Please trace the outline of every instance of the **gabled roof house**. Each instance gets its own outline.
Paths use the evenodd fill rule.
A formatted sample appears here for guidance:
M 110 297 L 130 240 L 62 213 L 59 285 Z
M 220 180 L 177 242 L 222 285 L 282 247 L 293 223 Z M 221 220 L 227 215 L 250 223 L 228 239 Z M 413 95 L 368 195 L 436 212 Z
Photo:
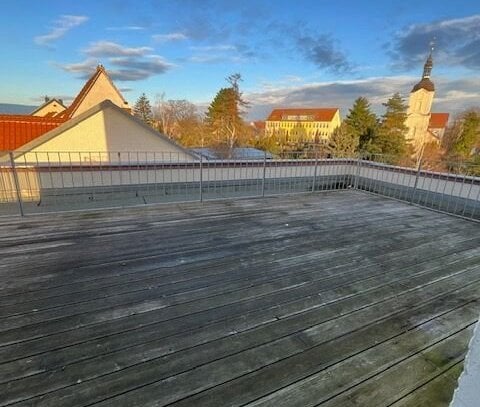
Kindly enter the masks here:
M 192 160 L 196 158 L 194 154 L 178 145 L 168 138 L 132 115 L 130 106 L 116 87 L 103 66 L 99 65 L 94 73 L 83 87 L 70 106 L 61 108 L 55 98 L 49 100 L 29 115 L 0 115 L 0 151 L 15 151 L 15 157 L 31 157 L 40 152 L 63 153 L 71 152 L 89 154 L 93 153 L 99 156 L 108 157 L 113 153 L 131 152 L 136 153 L 167 153 L 174 159 Z M 56 104 L 57 112 L 50 110 Z

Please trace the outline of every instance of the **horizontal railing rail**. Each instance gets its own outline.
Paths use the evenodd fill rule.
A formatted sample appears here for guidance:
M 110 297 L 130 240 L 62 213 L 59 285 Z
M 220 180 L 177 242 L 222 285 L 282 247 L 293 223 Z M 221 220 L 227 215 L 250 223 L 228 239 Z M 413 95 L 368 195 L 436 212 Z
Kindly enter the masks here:
M 0 153 L 0 215 L 11 215 L 154 204 L 159 203 L 261 196 L 331 190 L 355 189 L 404 201 L 416 205 L 470 219 L 480 220 L 480 180 L 478 163 L 428 163 L 424 169 L 421 162 L 417 164 L 393 164 L 391 157 L 379 156 L 353 157 L 323 157 L 317 153 L 309 155 L 294 153 L 289 156 L 254 158 L 216 159 L 171 152 L 14 152 Z M 445 168 L 454 168 L 457 172 L 444 172 Z

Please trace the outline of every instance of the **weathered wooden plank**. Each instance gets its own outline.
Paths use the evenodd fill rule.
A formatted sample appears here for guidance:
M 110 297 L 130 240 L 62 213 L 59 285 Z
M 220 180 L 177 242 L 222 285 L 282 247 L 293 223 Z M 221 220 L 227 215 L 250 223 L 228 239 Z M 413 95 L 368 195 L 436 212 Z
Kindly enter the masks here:
M 465 329 L 451 336 L 391 367 L 378 375 L 349 391 L 343 393 L 339 396 L 322 405 L 326 407 L 341 406 L 370 406 L 374 404 L 388 406 L 409 394 L 423 384 L 428 382 L 456 365 L 464 359 L 473 330 L 473 325 L 469 329 Z
M 429 382 L 423 385 L 405 397 L 396 402 L 391 405 L 393 407 L 416 407 L 420 406 L 425 407 L 449 407 L 453 393 L 458 384 L 457 380 L 463 369 L 463 362 L 459 362 Z
M 65 318 L 93 311 L 97 312 L 101 310 L 128 304 L 134 304 L 150 300 L 161 299 L 166 307 L 181 302 L 180 297 L 183 293 L 186 302 L 199 298 L 207 298 L 213 295 L 222 294 L 229 295 L 233 302 L 237 294 L 248 299 L 252 292 L 269 293 L 269 286 L 273 290 L 284 290 L 291 286 L 295 287 L 299 284 L 310 284 L 316 281 L 324 281 L 326 272 L 314 264 L 313 269 L 303 266 L 306 270 L 295 274 L 289 273 L 282 277 L 281 272 L 274 276 L 275 270 L 269 275 L 260 276 L 259 285 L 255 284 L 255 279 L 249 281 L 248 273 L 242 278 L 236 278 L 231 285 L 228 277 L 224 277 L 223 281 L 214 279 L 209 281 L 202 278 L 197 284 L 187 281 L 183 284 L 161 284 L 157 286 L 149 284 L 143 289 L 128 291 L 122 295 L 103 296 L 99 295 L 93 296 L 91 300 L 86 302 L 76 301 L 72 305 L 64 304 L 58 306 L 55 299 L 51 307 L 47 306 L 45 310 L 35 304 L 35 311 L 31 311 L 31 305 L 26 309 L 31 312 L 20 315 L 8 316 L 16 313 L 15 306 L 3 307 L 7 316 L 0 319 L 0 331 L 60 318 Z M 362 278 L 368 278 L 374 272 L 373 267 L 363 273 Z M 336 278 L 340 282 L 342 277 L 341 270 L 337 269 Z M 246 288 L 242 292 L 242 283 Z M 197 288 L 204 288 L 198 292 Z M 440 242 L 436 241 L 438 247 Z M 21 310 L 21 306 L 16 306 Z
M 27 375 L 61 367 L 79 360 L 88 359 L 97 354 L 103 354 L 107 348 L 111 353 L 116 350 L 127 349 L 137 345 L 141 353 L 152 354 L 151 346 L 156 349 L 155 354 L 168 353 L 194 345 L 226 335 L 240 332 L 285 318 L 298 318 L 301 326 L 315 324 L 328 319 L 337 314 L 345 315 L 351 312 L 396 296 L 409 289 L 418 289 L 453 273 L 457 270 L 463 270 L 471 262 L 466 258 L 449 263 L 441 262 L 449 267 L 448 273 L 437 268 L 424 270 L 420 268 L 407 276 L 393 276 L 379 284 L 364 288 L 354 283 L 321 295 L 303 296 L 299 299 L 281 304 L 277 304 L 263 310 L 255 310 L 243 315 L 229 314 L 227 319 L 210 323 L 202 318 L 202 314 L 195 314 L 194 323 L 189 323 L 190 317 L 186 317 L 187 325 L 176 319 L 174 327 L 168 322 L 153 324 L 125 332 L 96 339 L 86 337 L 85 341 L 65 349 L 61 348 L 47 354 L 42 353 L 37 357 L 32 357 L 32 353 L 41 351 L 41 343 L 37 344 L 31 342 L 2 348 L 9 358 L 18 358 L 18 355 L 28 356 L 28 365 L 20 359 L 10 364 L 3 364 L 0 376 L 0 382 L 22 375 Z M 53 347 L 68 345 L 62 335 L 45 337 L 44 345 Z M 182 331 L 188 332 L 187 342 Z M 174 333 L 175 337 L 168 336 Z
M 92 227 L 95 224 L 83 222 L 78 223 L 73 223 L 69 225 L 72 230 L 77 228 L 77 234 L 70 232 L 70 236 L 77 236 L 92 235 L 96 236 L 103 233 L 108 233 L 109 229 L 123 227 L 128 229 L 138 229 L 139 227 L 138 216 L 134 222 L 130 222 L 129 224 L 118 225 L 118 221 L 116 221 L 112 224 L 104 224 L 101 229 L 95 226 L 92 233 L 90 232 Z M 157 226 L 162 226 L 163 228 L 174 227 L 179 231 L 178 224 L 171 224 L 173 223 L 184 222 L 187 220 L 185 219 L 175 221 L 151 222 L 140 221 L 140 225 L 151 228 Z M 236 223 L 241 223 L 242 220 L 252 216 L 252 213 L 247 213 L 239 214 L 232 213 L 228 214 L 224 214 L 222 218 L 227 219 L 233 224 Z M 274 215 L 274 211 L 265 211 L 258 212 L 257 215 L 261 214 L 262 224 L 267 224 L 269 219 Z M 210 220 L 215 220 L 218 216 L 203 219 L 201 222 L 202 229 L 209 226 Z M 186 224 L 191 226 L 186 228 L 186 232 L 193 234 L 197 229 L 190 224 Z M 33 234 L 32 238 L 34 242 L 39 240 L 38 234 Z M 50 240 L 51 230 L 47 229 L 48 236 L 47 239 Z M 322 213 L 328 217 L 328 213 L 324 210 L 320 210 L 320 213 Z M 383 212 L 381 208 L 377 208 L 379 214 Z M 358 216 L 359 219 L 368 214 L 362 214 Z M 337 211 L 342 214 L 341 205 Z M 343 215 L 348 218 L 351 214 L 346 213 Z M 21 237 L 23 242 L 25 240 L 25 236 Z M 195 224 L 193 219 L 188 221 Z M 57 225 L 58 221 L 56 222 L 52 222 L 52 224 Z M 23 235 L 25 235 L 25 229 L 22 230 Z M 402 209 L 405 210 L 411 211 L 411 209 Z M 375 216 L 373 212 L 371 216 Z M 124 230 L 125 234 L 128 230 Z M 116 235 L 121 236 L 121 234 Z
M 338 402 L 336 397 L 357 385 L 362 384 L 375 375 L 380 375 L 387 369 L 431 346 L 446 339 L 464 329 L 470 330 L 478 317 L 478 310 L 479 306 L 475 303 L 470 303 L 422 324 L 412 330 L 402 332 L 392 339 L 374 346 L 313 375 L 294 383 L 249 404 L 252 407 L 269 406 L 288 407 L 315 407 L 331 400 L 331 405 L 342 405 L 343 401 Z M 450 378 L 452 384 L 456 382 Z M 378 405 L 387 405 L 379 403 Z M 416 405 L 424 405 L 420 403 Z
M 64 287 L 68 293 L 72 293 L 72 286 L 77 286 L 79 282 L 85 281 L 91 289 L 91 282 L 100 283 L 104 280 L 115 283 L 121 281 L 122 276 L 140 275 L 140 279 L 145 272 L 153 274 L 160 268 L 165 268 L 169 271 L 180 268 L 180 272 L 187 265 L 202 262 L 211 267 L 211 260 L 216 259 L 222 255 L 227 257 L 227 261 L 249 261 L 249 267 L 253 266 L 252 258 L 258 257 L 257 264 L 263 260 L 263 266 L 274 261 L 280 261 L 274 254 L 285 256 L 294 254 L 298 256 L 303 253 L 311 255 L 313 246 L 310 240 L 314 240 L 316 250 L 314 254 L 319 257 L 324 253 L 324 258 L 335 255 L 341 258 L 348 254 L 354 252 L 355 256 L 348 256 L 351 261 L 361 258 L 365 250 L 372 251 L 362 243 L 371 236 L 374 229 L 366 227 L 361 227 L 362 233 L 350 233 L 348 239 L 342 238 L 338 239 L 334 237 L 328 240 L 322 239 L 323 232 L 311 232 L 307 234 L 300 233 L 287 239 L 280 239 L 276 238 L 243 245 L 236 245 L 227 250 L 218 249 L 214 254 L 210 251 L 180 257 L 173 255 L 158 260 L 152 265 L 150 260 L 139 267 L 135 263 L 133 268 L 129 265 L 122 263 L 122 267 L 115 265 L 110 272 L 103 267 L 101 277 L 96 269 L 89 272 L 83 269 L 79 276 L 75 276 L 73 272 L 54 278 L 50 272 L 46 276 L 47 282 L 38 281 L 38 277 L 33 277 L 37 280 L 28 285 L 28 280 L 18 277 L 10 282 L 2 282 L 4 288 L 8 287 L 7 296 L 19 302 L 26 295 L 31 285 L 32 289 L 29 293 L 36 298 L 42 298 L 42 294 L 47 290 Z M 415 230 L 386 227 L 384 231 L 375 235 L 379 238 L 378 242 L 372 242 L 372 246 L 381 250 L 383 246 L 391 246 L 394 241 L 395 245 L 391 251 L 422 244 L 425 238 Z M 450 230 L 450 239 L 456 234 L 462 235 L 460 230 L 453 230 L 449 224 L 444 226 L 436 224 L 439 242 L 445 241 L 445 231 Z M 188 277 L 197 274 L 204 276 L 205 269 L 199 264 L 198 268 L 189 270 Z M 0 299 L 2 305 L 8 305 L 8 299 L 3 295 Z M 249 257 L 234 256 L 238 253 L 252 253 Z M 266 260 L 263 255 L 267 249 L 272 256 Z M 395 239 L 386 239 L 390 234 L 395 235 Z M 219 261 L 218 267 L 224 265 Z M 14 286 L 20 286 L 17 291 Z
M 144 232 L 142 237 L 142 233 L 137 239 L 142 244 L 135 248 L 136 250 L 130 253 L 128 251 L 132 251 L 131 238 L 127 235 L 121 234 L 115 237 L 115 246 L 116 250 L 112 252 L 115 254 L 122 253 L 122 258 L 128 258 L 128 256 L 133 257 L 141 258 L 141 255 L 139 255 L 138 251 L 148 253 L 148 257 L 152 259 L 152 245 L 159 245 L 158 240 L 149 238 L 149 234 Z M 183 246 L 186 239 L 188 237 L 190 251 L 196 242 L 195 238 L 197 238 L 204 242 L 208 236 L 211 226 L 208 227 L 202 226 L 196 236 L 191 231 L 187 231 L 187 233 L 185 236 L 181 236 L 182 229 L 174 228 L 172 232 L 174 235 L 167 240 L 162 242 L 162 252 L 171 252 L 171 244 Z M 106 254 L 99 249 L 97 241 L 91 242 L 91 247 L 88 247 L 91 252 L 91 257 L 88 263 L 92 266 L 100 264 L 104 264 L 108 263 L 108 258 L 109 257 L 105 258 Z M 85 258 L 83 258 L 76 253 L 70 253 L 75 258 L 71 259 L 70 258 L 66 259 L 70 262 L 74 262 L 71 266 L 78 268 L 78 262 L 83 263 L 81 262 L 85 262 Z M 239 225 L 235 225 L 234 218 L 230 222 L 230 233 L 224 237 L 228 239 L 231 238 L 232 231 L 239 227 L 245 227 L 244 222 L 240 223 Z M 20 276 L 26 272 L 24 269 L 23 264 L 19 263 L 17 258 L 12 258 L 9 265 L 10 267 L 14 267 L 21 268 L 15 265 L 23 266 L 23 268 L 18 272 Z M 266 226 L 272 226 L 263 222 L 259 225 L 254 224 L 247 225 L 251 232 L 255 232 L 255 227 L 262 227 L 267 230 L 272 228 Z M 348 216 L 352 216 L 351 214 L 347 216 L 346 215 L 347 219 L 341 220 L 344 222 L 348 222 L 348 226 L 352 227 L 361 220 L 353 218 L 352 219 L 348 219 Z M 88 239 L 85 239 L 80 236 L 80 240 L 84 246 L 89 243 Z M 101 258 L 101 263 L 95 262 L 95 256 L 96 252 Z M 112 237 L 108 236 L 108 240 L 104 241 L 107 246 L 111 245 L 110 241 Z M 164 232 L 168 234 L 168 228 L 165 232 L 165 227 L 162 227 L 162 237 Z M 286 229 L 282 223 L 279 225 L 277 223 L 277 229 L 280 225 L 280 228 Z M 52 250 L 48 250 L 46 254 L 50 256 L 52 255 Z M 225 229 L 224 222 L 217 226 Z M 119 244 L 118 239 L 123 239 L 123 245 Z M 266 218 L 272 215 L 267 214 L 264 214 Z M 65 267 L 67 267 L 68 263 L 61 264 Z M 40 264 L 35 271 L 38 273 L 38 271 Z M 218 232 L 222 230 L 217 230 L 213 232 Z M 202 245 L 204 248 L 209 246 Z M 66 272 L 63 268 L 62 273 Z M 52 269 L 47 271 L 51 273 Z M 18 246 L 15 250 L 19 250 Z M 9 257 L 13 257 L 11 253 Z M 152 229 L 152 234 L 155 229 Z M 376 216 L 380 216 L 377 213 Z M 258 219 L 262 219 L 259 216 Z M 238 226 L 237 228 L 234 226 Z M 54 263 L 51 265 L 55 265 Z M 1 267 L 0 270 L 1 273 Z
M 64 273 L 55 278 L 53 278 L 55 274 L 50 269 L 47 274 L 49 278 L 44 283 L 41 279 L 43 275 L 42 274 L 33 276 L 29 287 L 28 280 L 19 276 L 15 279 L 10 280 L 3 279 L 2 284 L 3 288 L 9 288 L 11 295 L 15 293 L 14 287 L 19 285 L 18 293 L 24 293 L 29 290 L 35 290 L 61 285 L 63 280 L 65 284 L 72 284 L 77 281 L 79 276 L 81 280 L 85 279 L 84 274 L 85 270 L 84 270 L 76 276 L 69 272 Z M 194 249 L 189 245 L 187 252 L 183 243 L 183 248 L 179 251 L 161 255 L 161 257 L 156 259 L 158 261 L 162 261 L 172 265 L 179 264 L 179 256 L 181 261 L 191 255 L 212 256 L 210 248 L 211 246 L 204 244 L 202 248 Z M 251 246 L 251 239 L 245 237 L 243 241 L 237 241 L 231 242 L 222 246 L 216 245 L 218 251 L 227 250 L 226 255 L 232 254 L 234 250 L 242 252 L 242 250 L 248 250 Z M 285 230 L 275 234 L 266 241 L 257 240 L 261 244 L 266 244 L 277 241 L 281 238 L 298 238 L 298 234 L 295 234 L 295 229 L 282 227 Z M 118 265 L 116 265 L 116 269 L 112 269 L 112 273 L 115 278 L 115 274 L 128 272 L 128 269 L 122 270 L 118 270 Z M 80 248 L 87 251 L 91 248 L 82 244 Z M 307 234 L 310 230 L 306 228 L 300 236 Z M 147 256 L 150 261 L 154 260 L 155 256 L 151 255 Z M 114 244 L 115 250 L 119 249 Z M 284 234 L 288 232 L 288 236 Z M 106 276 L 109 276 L 106 271 Z M 186 238 L 182 241 L 185 242 Z
M 451 282 L 434 294 L 431 286 L 423 290 L 426 296 L 434 299 L 416 307 L 411 307 L 412 297 L 407 295 L 369 308 L 359 314 L 353 314 L 333 320 L 325 326 L 311 327 L 307 331 L 286 336 L 215 361 L 225 350 L 235 346 L 235 335 L 223 344 L 209 344 L 208 358 L 215 360 L 206 364 L 192 365 L 191 360 L 203 355 L 207 350 L 198 347 L 186 352 L 182 357 L 178 354 L 156 360 L 149 364 L 142 363 L 132 368 L 101 377 L 91 383 L 83 382 L 75 386 L 75 398 L 69 388 L 50 393 L 38 399 L 39 406 L 58 405 L 75 405 L 80 399 L 84 403 L 103 400 L 109 394 L 122 393 L 128 389 L 133 390 L 120 397 L 124 405 L 164 405 L 186 397 L 179 405 L 224 405 L 225 401 L 230 405 L 240 405 L 273 388 L 281 387 L 297 377 L 320 368 L 325 364 L 340 360 L 354 352 L 368 348 L 405 330 L 470 301 L 472 297 L 478 296 L 480 286 L 478 281 L 474 286 L 461 290 L 461 294 L 444 291 L 456 286 Z M 112 405 L 120 399 L 114 397 L 101 404 Z M 272 334 L 272 329 L 261 331 L 263 336 Z M 177 375 L 168 377 L 176 369 L 180 370 Z M 196 396 L 187 397 L 199 392 Z
M 146 326 L 133 331 L 128 331 L 119 335 L 104 337 L 75 345 L 65 349 L 61 348 L 47 354 L 41 354 L 36 357 L 28 356 L 28 365 L 21 359 L 9 364 L 3 364 L 0 376 L 0 382 L 10 379 L 54 369 L 104 353 L 106 348 L 111 352 L 128 348 L 130 353 L 135 345 L 138 352 L 152 356 L 169 353 L 223 336 L 227 336 L 263 325 L 285 318 L 297 318 L 300 322 L 299 327 L 319 323 L 322 319 L 327 320 L 338 313 L 342 315 L 398 295 L 400 291 L 421 287 L 432 282 L 432 275 L 437 281 L 443 273 L 435 269 L 425 272 L 420 269 L 415 273 L 409 274 L 408 278 L 392 278 L 370 289 L 359 289 L 358 284 L 350 291 L 347 287 L 318 295 L 310 296 L 262 310 L 238 316 L 232 315 L 227 320 L 215 322 L 207 326 L 203 325 L 200 315 L 193 325 L 183 325 L 177 319 L 174 331 L 168 322 Z M 467 260 L 460 260 L 458 264 L 453 263 L 449 265 L 451 274 L 457 269 L 462 269 L 468 265 Z M 15 346 L 5 347 L 8 356 L 16 355 Z M 27 341 L 24 348 L 30 352 L 35 352 L 35 346 Z M 50 346 L 57 344 L 53 337 L 47 337 L 46 341 Z M 188 331 L 188 337 L 181 333 L 182 328 Z M 175 337 L 170 337 L 173 331 Z
M 41 289 L 41 284 L 36 283 L 38 284 L 34 285 L 37 287 L 35 288 Z M 23 286 L 22 287 L 22 291 L 24 292 L 27 287 Z M 66 278 L 68 278 L 72 279 L 72 276 L 66 276 Z M 52 284 L 52 282 L 49 280 L 48 284 Z M 57 279 L 54 279 L 53 282 L 57 281 Z M 88 281 L 92 281 L 90 278 Z M 241 249 L 241 247 L 238 248 Z M 116 272 L 119 273 L 119 271 Z M 50 274 L 47 275 L 50 276 Z M 55 283 L 53 284 L 54 286 L 55 284 Z M 406 238 L 405 240 L 407 240 Z M 73 282 L 72 283 L 73 285 Z
M 180 406 L 221 406 L 227 401 L 230 406 L 242 405 L 303 376 L 307 373 L 312 373 L 327 365 L 332 364 L 344 358 L 375 345 L 384 340 L 414 326 L 409 325 L 406 321 L 390 321 L 386 323 L 381 323 L 360 330 L 351 335 L 344 336 L 323 346 L 318 346 L 309 351 L 304 351 L 288 358 L 266 366 L 260 363 L 256 365 L 260 368 L 235 380 L 229 381 L 191 397 L 186 398 L 174 404 Z M 167 381 L 155 383 L 151 388 L 125 394 L 119 398 L 130 405 L 155 405 L 154 397 L 161 397 L 155 390 L 161 387 L 165 390 L 170 389 L 177 392 L 174 397 L 183 393 L 185 388 L 199 390 L 202 382 L 196 375 L 201 372 L 213 379 L 219 373 L 227 375 L 233 368 L 227 368 L 219 372 L 220 366 L 216 369 L 207 371 L 206 366 L 205 369 L 200 368 L 195 372 L 187 372 L 189 385 L 183 388 L 176 386 L 175 379 L 171 378 Z M 416 315 L 416 323 L 424 319 L 431 319 L 439 309 L 429 310 L 424 314 Z M 98 405 L 112 405 L 113 399 Z M 369 405 L 378 405 L 372 398 Z M 247 363 L 255 363 L 250 358 Z M 462 345 L 465 351 L 466 340 Z M 440 307 L 444 309 L 445 303 Z M 465 335 L 464 340 L 469 336 Z M 140 404 L 135 404 L 138 400 Z
M 371 352 L 391 335 L 405 335 L 404 326 L 416 326 L 462 307 L 476 309 L 475 303 L 468 303 L 480 295 L 479 242 L 478 225 L 379 198 L 350 192 L 334 194 L 297 196 L 201 204 L 197 203 L 115 211 L 69 214 L 0 222 L 0 253 L 10 255 L 0 267 L 0 344 L 0 404 L 24 400 L 25 405 L 80 405 L 102 400 L 105 404 L 140 405 L 175 402 L 181 405 L 238 405 L 292 388 L 343 364 L 334 358 L 343 353 L 361 373 L 361 359 L 354 356 L 358 352 Z M 403 400 L 411 399 L 423 382 L 419 380 Z M 452 329 L 461 327 L 461 317 L 450 320 Z M 424 378 L 433 384 L 439 373 Z M 323 364 L 312 365 L 315 354 Z M 408 351 L 416 352 L 413 340 Z M 374 374 L 367 369 L 362 377 Z M 417 311 L 406 309 L 413 303 Z M 400 358 L 403 348 L 396 347 Z
M 237 297 L 227 294 L 185 303 L 174 307 L 168 307 L 164 299 L 158 299 L 151 303 L 145 302 L 138 304 L 138 308 L 127 306 L 122 308 L 116 307 L 100 312 L 95 312 L 90 315 L 88 320 L 84 321 L 82 313 L 76 317 L 65 317 L 61 319 L 31 325 L 5 331 L 0 338 L 4 345 L 8 344 L 11 338 L 27 340 L 46 335 L 50 332 L 64 332 L 70 329 L 77 329 L 82 326 L 94 323 L 101 324 L 105 327 L 105 322 L 109 319 L 118 330 L 119 326 L 124 330 L 131 329 L 124 319 L 120 323 L 114 320 L 128 316 L 142 319 L 142 325 L 153 321 L 158 322 L 187 315 L 193 312 L 198 314 L 202 310 L 221 308 L 221 312 L 226 314 L 246 312 L 250 309 L 264 308 L 268 306 L 288 301 L 292 299 L 316 293 L 320 290 L 326 291 L 333 287 L 342 285 L 342 280 L 350 281 L 349 275 L 340 275 L 337 281 L 330 281 L 326 285 L 322 280 L 282 290 L 276 290 L 266 293 L 259 292 L 248 298 L 236 292 Z M 384 269 L 381 264 L 379 268 L 371 267 L 360 275 L 355 277 L 355 281 L 361 281 L 370 278 L 383 279 Z M 417 257 L 408 258 L 409 265 L 415 264 Z M 398 264 L 403 268 L 406 261 L 402 259 L 397 259 Z M 420 267 L 429 267 L 429 262 L 420 263 Z M 388 265 L 394 270 L 395 263 Z M 145 312 L 141 312 L 145 308 Z
M 133 359 L 135 363 L 147 360 L 145 354 L 149 357 L 157 357 L 165 353 L 165 347 L 171 348 L 169 339 L 159 348 L 159 335 L 158 330 L 153 329 L 149 332 L 154 338 L 149 338 L 151 342 L 137 347 L 136 349 L 132 349 L 132 343 L 134 339 L 146 340 L 145 335 L 141 335 L 137 332 L 132 332 L 129 339 L 122 337 L 115 343 L 103 343 L 100 349 L 95 344 L 88 342 L 88 349 L 74 349 L 70 348 L 66 349 L 65 358 L 58 356 L 52 358 L 41 355 L 37 358 L 29 357 L 27 365 L 21 360 L 9 365 L 3 365 L 2 374 L 0 377 L 0 381 L 4 381 L 7 374 L 20 371 L 24 371 L 21 367 L 28 367 L 32 372 L 39 373 L 39 365 L 41 370 L 60 368 L 64 369 L 67 364 L 72 363 L 78 358 L 90 358 L 96 353 L 103 352 L 105 347 L 111 351 L 120 345 L 126 346 L 128 344 L 130 348 L 123 354 L 130 358 L 132 351 L 144 355 L 139 359 Z M 291 321 L 284 320 L 287 328 L 291 331 L 286 331 L 281 334 L 293 333 L 302 327 L 311 325 L 319 322 L 320 315 L 318 306 L 327 301 L 328 306 L 333 307 L 334 305 L 330 299 L 323 297 L 315 296 L 318 302 L 317 306 L 312 307 L 312 301 L 308 305 L 307 312 L 303 315 L 297 311 L 293 313 L 292 317 L 299 322 L 293 325 Z M 341 310 L 342 316 L 349 311 L 353 311 L 362 305 L 362 301 L 372 301 L 376 299 L 382 299 L 386 296 L 392 296 L 400 292 L 392 292 L 392 285 L 383 286 L 383 290 L 376 294 L 365 295 L 365 290 L 361 290 L 364 298 L 358 298 L 354 301 L 350 301 L 350 309 L 344 306 Z M 415 279 L 415 274 L 411 274 L 407 282 L 403 284 L 397 284 L 397 290 L 406 290 L 410 287 L 421 287 L 421 281 L 428 284 L 432 281 L 432 275 L 438 281 L 441 277 L 443 273 L 437 270 L 426 273 L 418 272 L 419 276 Z M 274 309 L 275 314 L 270 315 L 270 321 L 292 312 L 292 309 L 282 311 L 279 309 Z M 231 335 L 233 330 L 238 329 L 238 322 L 230 327 L 223 325 L 220 326 L 225 335 Z M 195 341 L 196 336 L 191 333 L 188 338 L 192 347 L 200 343 Z M 339 311 L 338 304 L 332 312 L 326 313 L 324 317 L 327 319 Z M 99 374 L 101 370 L 98 359 L 95 365 L 95 373 Z M 449 274 L 455 273 L 455 266 L 453 263 L 450 267 Z M 213 339 L 214 328 L 210 327 L 208 331 Z M 280 336 L 278 326 L 271 331 Z M 125 365 L 125 361 L 117 360 L 117 365 Z M 465 262 L 458 265 L 461 269 L 467 266 Z M 59 360 L 63 365 L 58 365 Z M 68 356 L 68 361 L 64 360 Z M 86 362 L 87 367 L 90 362 Z M 156 338 L 154 342 L 151 341 Z

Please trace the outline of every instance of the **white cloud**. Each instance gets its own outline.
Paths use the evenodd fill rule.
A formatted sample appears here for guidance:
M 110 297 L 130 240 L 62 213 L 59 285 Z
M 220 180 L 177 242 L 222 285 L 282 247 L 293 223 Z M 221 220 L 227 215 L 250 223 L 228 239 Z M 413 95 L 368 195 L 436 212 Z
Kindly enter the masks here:
M 66 35 L 68 31 L 88 21 L 88 16 L 63 15 L 55 21 L 53 26 L 50 32 L 46 34 L 34 37 L 34 42 L 38 44 L 38 45 L 47 46 Z
M 243 52 L 239 52 L 238 46 L 227 44 L 216 44 L 218 45 L 194 46 L 190 46 L 189 48 L 196 52 L 187 59 L 190 62 L 202 64 L 227 63 L 233 63 L 235 64 L 247 62 L 248 58 Z
M 67 72 L 77 74 L 84 78 L 90 76 L 94 72 L 97 65 L 98 65 L 98 61 L 93 58 L 89 58 L 79 63 L 61 64 L 57 63 L 53 64 L 58 67 Z
M 63 70 L 77 75 L 82 78 L 88 78 L 94 71 L 99 62 L 105 65 L 111 78 L 120 81 L 134 81 L 146 79 L 152 76 L 162 74 L 173 68 L 175 65 L 169 62 L 159 55 L 151 54 L 153 49 L 149 47 L 127 47 L 117 43 L 108 41 L 98 41 L 93 43 L 87 48 L 82 51 L 85 56 L 84 60 L 78 63 L 56 64 L 56 66 Z
M 237 50 L 236 46 L 228 44 L 216 44 L 218 45 L 198 46 L 191 46 L 190 49 L 197 51 L 207 52 L 218 51 L 235 51 Z
M 48 95 L 49 98 L 52 99 L 54 98 L 60 100 L 64 103 L 71 102 L 74 98 L 74 96 L 68 95 Z M 39 104 L 43 104 L 45 101 L 45 95 L 41 95 L 39 96 L 33 97 L 29 100 L 31 100 Z
M 172 32 L 174 33 L 160 34 L 152 35 L 152 39 L 155 41 L 160 43 L 178 41 L 186 40 L 189 38 L 184 33 L 178 32 Z
M 439 62 L 443 65 L 466 67 L 472 69 L 480 69 L 480 14 L 460 18 L 443 20 L 409 26 L 398 32 L 393 40 L 389 45 L 391 53 L 397 66 L 403 69 L 421 65 L 424 61 L 431 41 L 435 40 L 434 62 Z
M 129 26 L 110 27 L 107 27 L 106 30 L 111 31 L 139 31 L 144 30 L 147 28 L 142 26 L 129 25 Z
M 87 48 L 83 52 L 87 55 L 93 57 L 109 57 L 132 56 L 143 56 L 153 51 L 152 47 L 126 47 L 114 42 L 108 41 L 98 41 L 93 43 Z
M 113 80 L 124 81 L 134 81 L 146 79 L 152 76 L 162 74 L 173 68 L 175 66 L 160 56 L 156 55 L 149 55 L 144 57 L 134 56 L 130 56 L 112 57 L 108 58 L 107 70 L 110 76 Z M 56 66 L 67 72 L 73 73 L 85 79 L 91 76 L 99 62 L 94 58 L 88 58 L 79 63 L 65 64 L 56 64 Z

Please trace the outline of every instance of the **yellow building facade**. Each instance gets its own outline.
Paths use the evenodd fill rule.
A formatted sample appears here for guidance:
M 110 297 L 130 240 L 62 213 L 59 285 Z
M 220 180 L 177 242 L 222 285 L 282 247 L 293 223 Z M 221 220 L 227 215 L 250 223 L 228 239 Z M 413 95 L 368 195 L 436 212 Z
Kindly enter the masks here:
M 294 109 L 274 109 L 265 122 L 265 135 L 276 138 L 279 144 L 285 145 L 305 143 L 310 144 L 315 144 L 326 143 L 335 129 L 339 126 L 341 122 L 339 108 L 296 108 Z
M 408 127 L 407 140 L 413 147 L 416 155 L 420 156 L 426 144 L 432 142 L 438 142 L 439 138 L 430 129 L 430 124 L 432 117 L 431 111 L 435 93 L 435 88 L 434 84 L 431 80 L 431 73 L 433 66 L 432 52 L 430 54 L 425 63 L 422 78 L 413 88 L 410 94 L 407 113 L 406 126 Z

